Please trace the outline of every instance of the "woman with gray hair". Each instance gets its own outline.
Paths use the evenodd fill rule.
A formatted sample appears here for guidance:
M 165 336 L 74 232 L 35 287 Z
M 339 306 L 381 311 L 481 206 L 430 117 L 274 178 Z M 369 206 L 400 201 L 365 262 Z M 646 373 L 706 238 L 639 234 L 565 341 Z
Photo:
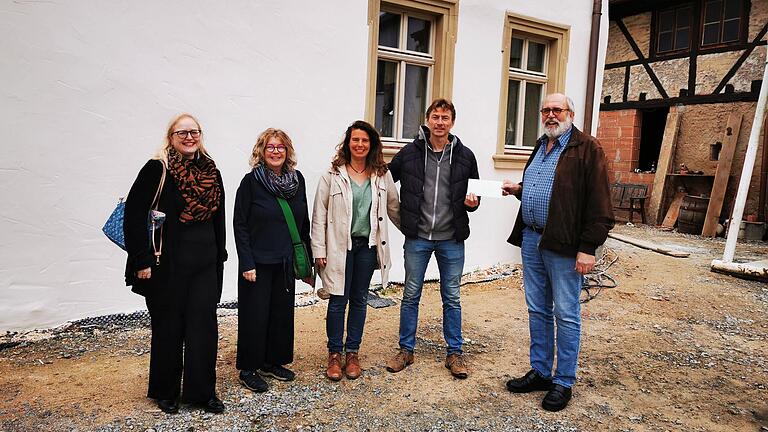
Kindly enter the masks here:
M 266 392 L 269 386 L 262 377 L 269 377 L 284 381 L 292 381 L 296 375 L 284 366 L 293 362 L 295 276 L 293 265 L 293 244 L 286 216 L 278 199 L 286 200 L 300 237 L 308 252 L 310 251 L 310 226 L 304 176 L 296 169 L 295 151 L 291 140 L 283 130 L 270 128 L 261 133 L 252 151 L 250 162 L 252 169 L 242 180 L 236 195 L 234 214 L 234 230 L 239 262 L 237 367 L 240 381 L 246 388 L 256 392 Z M 314 286 L 314 279 L 306 278 L 305 282 Z
M 218 335 L 216 309 L 222 292 L 223 264 L 227 257 L 225 246 L 224 189 L 220 172 L 203 145 L 202 130 L 198 121 L 191 114 L 181 114 L 170 122 L 163 146 L 155 157 L 144 165 L 130 191 L 125 206 L 124 225 L 125 243 L 128 254 L 125 277 L 134 292 L 144 296 L 151 319 L 151 347 L 148 397 L 156 399 L 158 407 L 165 413 L 178 413 L 180 401 L 200 406 L 208 412 L 221 413 L 226 408 L 215 392 Z M 148 214 L 154 219 L 165 218 L 161 228 L 148 231 Z

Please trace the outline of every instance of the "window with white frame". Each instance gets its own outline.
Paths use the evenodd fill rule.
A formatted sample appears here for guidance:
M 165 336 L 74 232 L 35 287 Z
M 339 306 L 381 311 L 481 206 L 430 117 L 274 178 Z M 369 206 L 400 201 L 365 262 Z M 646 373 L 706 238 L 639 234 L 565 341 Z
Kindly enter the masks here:
M 391 9 L 382 9 L 379 13 L 374 116 L 375 126 L 384 139 L 399 141 L 409 141 L 415 137 L 418 132 L 418 127 L 423 123 L 425 109 L 430 102 L 433 74 L 435 63 L 435 19 L 429 15 Z
M 507 103 L 504 144 L 505 148 L 528 147 L 534 146 L 536 140 L 540 135 L 539 111 L 543 97 L 547 92 L 548 77 L 547 72 L 548 62 L 548 45 L 546 41 L 533 38 L 514 35 L 511 40 L 508 73 Z

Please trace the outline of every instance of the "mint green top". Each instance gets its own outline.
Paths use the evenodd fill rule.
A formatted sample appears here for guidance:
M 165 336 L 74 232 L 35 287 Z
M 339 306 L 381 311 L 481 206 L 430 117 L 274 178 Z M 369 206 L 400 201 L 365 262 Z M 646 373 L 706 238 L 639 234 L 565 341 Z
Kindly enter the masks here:
M 370 211 L 372 203 L 371 194 L 371 183 L 369 178 L 361 187 L 354 181 L 350 179 L 352 192 L 352 211 L 351 236 L 356 237 L 363 237 L 368 238 L 370 234 Z

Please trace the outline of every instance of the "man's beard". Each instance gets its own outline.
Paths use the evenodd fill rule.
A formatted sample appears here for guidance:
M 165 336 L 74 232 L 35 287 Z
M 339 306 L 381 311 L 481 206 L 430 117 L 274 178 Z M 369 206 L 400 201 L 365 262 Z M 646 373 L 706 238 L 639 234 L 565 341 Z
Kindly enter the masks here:
M 556 119 L 552 119 L 557 122 L 557 126 L 545 124 L 550 120 L 545 120 L 542 125 L 546 136 L 551 139 L 557 139 L 564 133 L 572 126 L 572 119 L 567 115 L 565 121 L 560 121 Z

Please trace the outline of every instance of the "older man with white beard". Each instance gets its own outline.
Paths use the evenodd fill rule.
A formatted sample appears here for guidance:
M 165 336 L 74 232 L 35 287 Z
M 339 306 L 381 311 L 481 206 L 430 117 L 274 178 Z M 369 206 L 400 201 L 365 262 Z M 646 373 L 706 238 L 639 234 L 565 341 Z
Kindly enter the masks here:
M 535 391 L 547 391 L 542 403 L 543 409 L 557 412 L 567 406 L 575 383 L 581 331 L 580 296 L 584 276 L 595 266 L 595 249 L 605 241 L 614 221 L 604 152 L 597 140 L 573 127 L 574 105 L 571 99 L 562 94 L 550 94 L 545 99 L 540 112 L 545 135 L 539 138 L 526 165 L 521 183 L 503 182 L 503 195 L 514 195 L 521 200 L 521 207 L 508 242 L 521 248 L 525 294 L 529 317 L 531 370 L 525 376 L 507 381 L 507 389 L 515 394 Z M 555 352 L 557 356 L 557 365 L 553 375 Z

